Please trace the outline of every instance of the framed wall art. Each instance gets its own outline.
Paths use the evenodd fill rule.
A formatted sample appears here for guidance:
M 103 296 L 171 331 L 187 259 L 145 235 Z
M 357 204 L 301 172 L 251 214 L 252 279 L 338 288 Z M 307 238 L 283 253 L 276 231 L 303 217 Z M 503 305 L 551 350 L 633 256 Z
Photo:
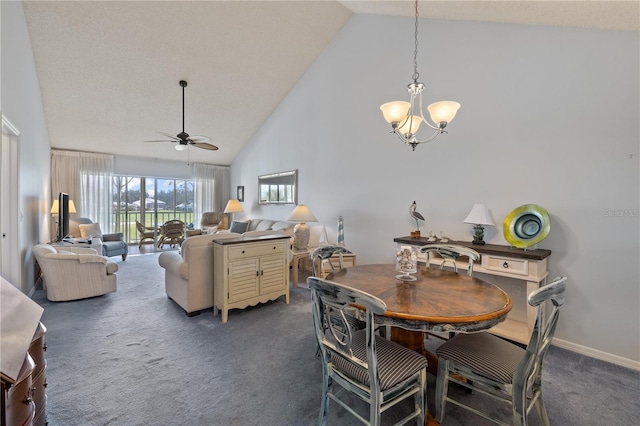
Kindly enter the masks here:
M 237 200 L 241 202 L 244 202 L 244 186 L 237 186 Z

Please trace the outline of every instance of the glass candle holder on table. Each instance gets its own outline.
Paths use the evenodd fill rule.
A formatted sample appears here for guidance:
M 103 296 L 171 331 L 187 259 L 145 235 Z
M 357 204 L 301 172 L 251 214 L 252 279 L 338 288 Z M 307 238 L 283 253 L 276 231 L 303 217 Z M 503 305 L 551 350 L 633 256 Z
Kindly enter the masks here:
M 396 271 L 400 272 L 400 275 L 396 275 L 396 278 L 403 281 L 414 281 L 418 278 L 410 274 L 415 274 L 417 271 L 417 267 L 418 259 L 416 247 L 409 245 L 398 245 L 396 251 Z

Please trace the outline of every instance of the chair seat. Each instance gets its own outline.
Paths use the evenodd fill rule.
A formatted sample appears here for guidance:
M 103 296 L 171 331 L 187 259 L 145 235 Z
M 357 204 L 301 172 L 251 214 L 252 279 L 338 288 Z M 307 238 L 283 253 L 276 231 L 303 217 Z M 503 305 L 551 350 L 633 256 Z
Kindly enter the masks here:
M 383 391 L 394 386 L 410 377 L 422 369 L 426 368 L 427 362 L 426 358 L 414 351 L 376 335 L 376 346 L 378 369 L 380 380 L 380 386 Z M 354 364 L 337 355 L 333 355 L 331 361 L 337 369 L 366 386 L 370 386 L 369 375 L 368 371 L 359 368 Z M 365 362 L 367 361 L 366 348 L 366 330 L 361 330 L 353 334 L 352 349 L 354 356 Z
M 457 335 L 437 348 L 436 353 L 440 357 L 468 367 L 481 376 L 504 383 L 512 384 L 514 373 L 524 355 L 525 350 L 487 332 L 482 333 L 462 334 Z

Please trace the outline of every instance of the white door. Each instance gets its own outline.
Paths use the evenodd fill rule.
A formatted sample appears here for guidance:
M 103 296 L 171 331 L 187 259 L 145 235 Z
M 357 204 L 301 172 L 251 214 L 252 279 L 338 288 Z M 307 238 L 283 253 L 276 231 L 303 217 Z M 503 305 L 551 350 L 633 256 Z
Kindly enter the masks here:
M 18 216 L 19 209 L 18 200 L 18 145 L 19 131 L 2 115 L 2 144 L 0 152 L 0 275 L 21 290 L 21 273 L 19 251 L 19 238 L 18 231 L 19 227 Z

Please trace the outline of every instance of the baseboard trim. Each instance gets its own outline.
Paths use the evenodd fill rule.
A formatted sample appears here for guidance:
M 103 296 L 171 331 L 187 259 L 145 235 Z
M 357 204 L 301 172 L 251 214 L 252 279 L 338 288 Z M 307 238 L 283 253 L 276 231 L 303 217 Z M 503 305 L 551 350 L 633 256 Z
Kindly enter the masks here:
M 563 340 L 555 338 L 553 340 L 553 345 L 565 349 L 584 355 L 635 370 L 640 371 L 640 361 L 636 361 L 609 353 L 598 350 Z

